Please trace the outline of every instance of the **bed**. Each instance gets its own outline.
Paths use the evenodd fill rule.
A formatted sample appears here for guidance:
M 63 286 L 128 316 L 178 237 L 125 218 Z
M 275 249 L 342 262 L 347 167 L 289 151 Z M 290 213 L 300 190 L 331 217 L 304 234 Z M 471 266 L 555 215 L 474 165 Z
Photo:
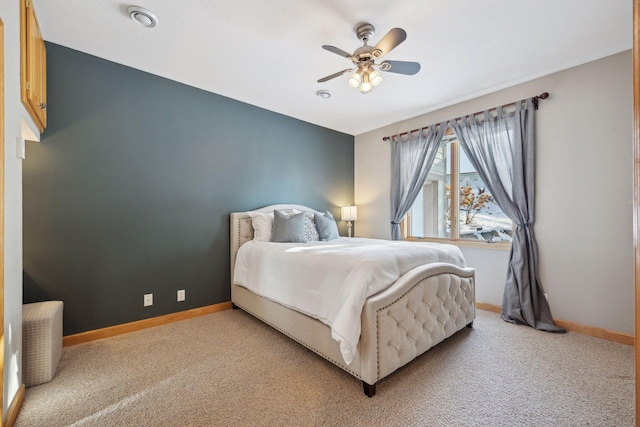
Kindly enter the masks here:
M 466 327 L 472 327 L 475 316 L 475 271 L 453 256 L 452 261 L 435 261 L 398 271 L 399 277 L 363 299 L 360 314 L 354 323 L 358 323 L 356 342 L 352 343 L 349 352 L 344 340 L 336 340 L 350 334 L 336 333 L 337 323 L 320 315 L 296 308 L 265 293 L 261 289 L 247 285 L 253 264 L 266 256 L 249 257 L 245 254 L 261 250 L 261 246 L 283 247 L 282 252 L 304 253 L 316 250 L 328 251 L 327 247 L 343 249 L 351 244 L 358 246 L 383 243 L 377 240 L 340 238 L 329 242 L 289 243 L 261 243 L 254 240 L 253 218 L 276 211 L 304 212 L 309 216 L 324 213 L 301 205 L 270 205 L 254 211 L 230 213 L 230 226 L 231 299 L 234 307 L 242 309 L 326 359 L 362 381 L 364 393 L 370 397 L 375 395 L 377 383 L 445 339 Z M 400 242 L 387 242 L 398 245 L 412 245 L 410 249 L 429 244 Z M 453 245 L 438 245 L 446 251 L 460 251 Z M 239 250 L 249 243 L 239 255 Z

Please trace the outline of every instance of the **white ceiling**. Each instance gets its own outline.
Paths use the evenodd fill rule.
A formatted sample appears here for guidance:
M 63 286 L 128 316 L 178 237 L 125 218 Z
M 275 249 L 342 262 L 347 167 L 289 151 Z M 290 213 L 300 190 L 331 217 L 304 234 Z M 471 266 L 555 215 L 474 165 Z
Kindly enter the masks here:
M 134 0 L 130 3 L 117 0 L 33 0 L 45 40 L 302 120 L 349 134 L 355 135 L 564 69 L 629 49 L 632 45 L 632 0 L 256 0 Z M 350 61 L 320 48 L 324 43 L 351 52 L 361 45 L 353 30 L 363 20 L 377 27 L 372 46 L 394 26 L 407 31 L 407 40 L 387 55 L 383 59 L 420 62 L 422 70 L 414 76 L 383 73 L 383 82 L 366 96 L 348 86 L 346 75 L 321 84 L 317 79 L 352 66 Z M 152 10 L 160 20 L 157 27 L 148 29 L 132 21 L 126 11 L 131 4 Z M 314 94 L 318 89 L 329 89 L 334 95 L 329 99 L 321 99 Z

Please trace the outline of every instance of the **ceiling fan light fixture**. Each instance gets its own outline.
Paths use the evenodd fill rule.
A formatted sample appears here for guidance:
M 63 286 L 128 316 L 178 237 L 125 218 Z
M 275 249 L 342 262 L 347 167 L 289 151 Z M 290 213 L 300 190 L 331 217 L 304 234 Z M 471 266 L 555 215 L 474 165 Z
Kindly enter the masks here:
M 371 92 L 373 90 L 373 86 L 369 78 L 369 73 L 364 73 L 362 82 L 360 86 L 360 92 L 364 94 L 367 93 Z
M 362 78 L 358 69 L 358 71 L 354 73 L 349 77 L 348 82 L 349 85 L 354 88 L 358 88 L 360 86 Z
M 364 94 L 370 93 L 373 90 L 373 86 L 370 84 L 364 84 L 360 86 L 360 91 L 363 95 Z
M 376 86 L 380 84 L 382 82 L 382 78 L 381 74 L 374 69 L 372 68 L 370 72 L 368 77 L 372 85 L 372 86 Z

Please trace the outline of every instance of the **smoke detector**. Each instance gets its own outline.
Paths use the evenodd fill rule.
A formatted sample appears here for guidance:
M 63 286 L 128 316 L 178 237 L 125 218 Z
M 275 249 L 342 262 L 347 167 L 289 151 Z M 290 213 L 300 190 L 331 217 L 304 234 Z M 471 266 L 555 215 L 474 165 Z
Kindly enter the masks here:
M 128 9 L 128 13 L 132 20 L 148 28 L 152 28 L 156 26 L 159 22 L 155 14 L 148 10 L 144 8 L 137 6 L 130 6 Z

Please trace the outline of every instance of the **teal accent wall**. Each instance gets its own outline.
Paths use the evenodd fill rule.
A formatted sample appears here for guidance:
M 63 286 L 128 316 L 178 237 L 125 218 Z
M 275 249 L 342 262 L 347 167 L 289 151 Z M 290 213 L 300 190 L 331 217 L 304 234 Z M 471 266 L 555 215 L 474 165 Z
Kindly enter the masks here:
M 39 142 L 27 142 L 27 157 L 23 164 L 24 265 L 24 301 L 60 300 L 64 302 L 64 334 L 67 335 L 218 303 L 230 301 L 229 232 L 229 212 L 249 210 L 273 203 L 297 203 L 340 214 L 338 206 L 353 203 L 354 143 L 353 137 L 56 45 L 47 42 L 48 82 L 48 126 Z M 154 293 L 154 306 L 142 307 L 144 293 Z M 176 302 L 176 290 L 186 289 L 186 302 Z M 310 102 L 311 94 L 300 94 L 300 102 Z

